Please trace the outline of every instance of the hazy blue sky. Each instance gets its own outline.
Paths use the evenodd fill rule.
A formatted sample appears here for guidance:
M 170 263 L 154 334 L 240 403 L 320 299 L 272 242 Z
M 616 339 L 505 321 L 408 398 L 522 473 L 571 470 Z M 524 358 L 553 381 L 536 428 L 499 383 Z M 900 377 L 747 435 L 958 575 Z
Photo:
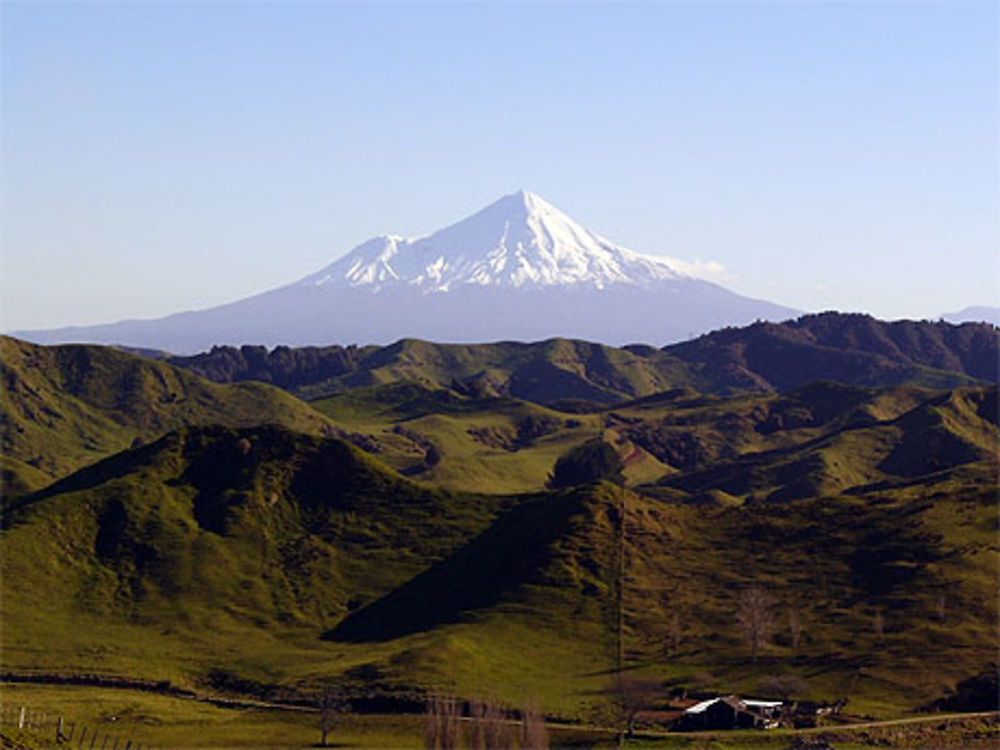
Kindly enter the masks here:
M 391 4 L 3 3 L 2 10 L 3 229 L 2 328 L 11 329 L 149 317 L 228 301 L 296 280 L 378 233 L 418 234 L 441 227 L 520 187 L 536 191 L 592 230 L 642 252 L 719 262 L 728 270 L 719 280 L 735 290 L 800 308 L 862 310 L 884 317 L 929 317 L 972 304 L 997 304 L 1000 231 L 998 172 L 998 4 L 950 0 L 938 3 L 606 3 Z

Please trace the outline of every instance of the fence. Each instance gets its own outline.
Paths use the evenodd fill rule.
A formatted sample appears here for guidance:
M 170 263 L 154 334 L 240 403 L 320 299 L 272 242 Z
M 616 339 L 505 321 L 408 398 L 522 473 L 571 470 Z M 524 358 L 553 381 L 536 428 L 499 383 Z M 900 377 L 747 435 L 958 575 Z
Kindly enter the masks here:
M 0 708 L 0 727 L 12 728 L 27 731 L 69 750 L 154 750 L 148 745 L 136 743 L 133 735 L 125 736 L 111 732 L 106 728 L 89 726 L 81 722 L 64 720 L 63 716 L 37 711 L 25 706 L 17 707 L 6 705 Z

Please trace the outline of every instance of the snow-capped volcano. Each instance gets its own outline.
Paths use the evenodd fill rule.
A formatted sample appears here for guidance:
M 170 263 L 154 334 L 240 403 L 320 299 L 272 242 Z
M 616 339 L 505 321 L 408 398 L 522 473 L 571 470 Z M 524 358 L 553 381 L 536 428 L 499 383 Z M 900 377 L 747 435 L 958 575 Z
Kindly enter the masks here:
M 462 221 L 422 238 L 405 238 L 394 235 L 380 236 L 355 248 L 338 261 L 297 283 L 304 285 L 342 285 L 380 289 L 392 285 L 412 285 L 424 291 L 447 291 L 466 285 L 505 287 L 537 287 L 583 285 L 600 289 L 612 284 L 628 284 L 646 287 L 657 282 L 687 278 L 662 258 L 641 255 L 595 234 L 534 193 L 522 190 L 504 197 Z
M 574 337 L 609 344 L 676 342 L 720 327 L 743 325 L 758 319 L 783 320 L 798 312 L 766 301 L 743 297 L 713 283 L 687 275 L 668 259 L 639 254 L 590 232 L 537 195 L 521 191 L 501 199 L 456 224 L 418 239 L 387 235 L 366 242 L 323 269 L 296 282 L 218 307 L 149 320 L 122 321 L 105 325 L 18 333 L 38 343 L 81 342 L 112 343 L 190 353 L 219 344 L 311 345 L 360 343 L 381 345 L 407 336 L 451 343 Z

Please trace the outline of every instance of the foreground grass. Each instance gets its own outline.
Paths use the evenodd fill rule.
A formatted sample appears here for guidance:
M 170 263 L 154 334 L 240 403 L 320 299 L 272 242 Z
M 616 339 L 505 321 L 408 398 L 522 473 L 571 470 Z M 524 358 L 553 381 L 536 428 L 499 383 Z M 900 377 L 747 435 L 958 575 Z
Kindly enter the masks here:
M 66 721 L 84 724 L 99 733 L 133 739 L 137 743 L 161 748 L 174 747 L 304 748 L 316 746 L 320 740 L 319 717 L 313 712 L 292 710 L 223 708 L 192 700 L 126 690 L 26 685 L 3 685 L 0 694 L 4 705 L 17 707 L 23 705 L 47 714 L 63 716 Z M 347 748 L 415 748 L 421 745 L 422 722 L 419 717 L 352 716 L 335 718 L 329 739 L 331 746 Z
M 154 748 L 230 748 L 289 749 L 318 747 L 321 737 L 319 715 L 313 711 L 264 708 L 246 709 L 223 708 L 199 701 L 124 690 L 81 687 L 6 684 L 0 687 L 0 702 L 7 707 L 29 706 L 33 710 L 85 725 L 100 735 L 109 734 Z M 425 721 L 421 715 L 340 715 L 333 717 L 327 746 L 335 748 L 422 750 Z M 555 746 L 594 749 L 613 746 L 611 734 L 601 730 L 552 727 Z M 44 733 L 24 734 L 22 741 L 32 747 L 57 747 Z
M 204 702 L 133 691 L 84 687 L 9 684 L 0 686 L 0 702 L 6 709 L 29 706 L 32 710 L 88 726 L 89 731 L 121 738 L 152 748 L 234 748 L 285 749 L 317 747 L 320 739 L 319 715 L 312 711 L 270 708 L 239 709 L 218 707 Z M 808 731 L 780 730 L 680 734 L 646 733 L 625 741 L 623 746 L 637 750 L 721 750 L 787 748 L 801 735 L 828 742 L 839 750 L 857 750 L 874 747 L 984 750 L 996 747 L 1000 734 L 997 714 L 964 716 L 914 717 L 893 723 L 852 727 L 823 727 Z M 422 750 L 424 718 L 418 715 L 340 715 L 333 717 L 327 744 L 335 748 Z M 600 750 L 619 746 L 614 732 L 597 727 L 564 727 L 549 725 L 553 747 Z M 18 732 L 6 726 L 2 733 L 32 748 L 57 748 L 46 732 Z

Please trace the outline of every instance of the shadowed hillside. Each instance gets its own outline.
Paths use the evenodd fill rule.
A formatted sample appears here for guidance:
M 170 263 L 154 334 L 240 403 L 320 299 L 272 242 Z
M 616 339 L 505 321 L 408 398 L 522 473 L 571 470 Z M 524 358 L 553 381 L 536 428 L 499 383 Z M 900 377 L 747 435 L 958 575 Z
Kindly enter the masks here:
M 992 325 L 905 321 L 886 323 L 865 315 L 825 313 L 782 323 L 762 323 L 710 333 L 695 340 L 658 349 L 641 345 L 619 348 L 578 341 L 558 339 L 528 344 L 508 342 L 492 344 L 452 345 L 406 339 L 386 347 L 279 347 L 269 352 L 262 347 L 217 347 L 202 355 L 172 358 L 170 362 L 222 383 L 261 379 L 310 399 L 358 387 L 407 380 L 447 387 L 456 386 L 476 395 L 505 395 L 544 404 L 570 399 L 608 404 L 678 387 L 692 387 L 704 393 L 786 390 L 821 379 L 866 386 L 913 385 L 943 388 L 997 380 L 998 332 Z
M 525 588 L 531 585 L 558 588 L 561 596 L 572 597 L 580 611 L 588 606 L 598 614 L 606 607 L 613 565 L 611 535 L 614 518 L 608 518 L 607 509 L 593 503 L 590 494 L 570 492 L 557 496 L 547 496 L 521 504 L 497 520 L 489 529 L 453 555 L 372 604 L 348 616 L 327 635 L 330 639 L 354 642 L 385 641 L 465 619 L 504 602 L 524 606 Z M 585 540 L 590 553 L 582 558 L 567 554 L 566 544 L 572 539 L 576 544 Z M 553 603 L 538 602 L 542 610 Z
M 270 427 L 238 430 L 213 427 L 188 429 L 99 463 L 15 504 L 2 537 L 4 596 L 3 664 L 9 669 L 116 673 L 195 686 L 220 675 L 259 694 L 328 682 L 392 696 L 437 689 L 475 696 L 486 690 L 511 702 L 535 695 L 550 712 L 592 718 L 607 709 L 607 680 L 613 663 L 617 592 L 624 585 L 626 654 L 629 667 L 681 686 L 701 683 L 707 673 L 721 690 L 748 690 L 774 671 L 801 675 L 813 700 L 850 699 L 860 712 L 889 713 L 924 705 L 974 673 L 995 649 L 996 506 L 976 464 L 901 484 L 781 503 L 698 507 L 627 493 L 623 543 L 619 546 L 621 490 L 606 484 L 524 497 L 487 497 L 429 489 L 406 480 L 351 446 Z M 753 662 L 736 617 L 737 594 L 750 586 L 766 587 L 777 624 Z M 781 622 L 794 607 L 806 633 L 793 647 Z M 617 578 L 619 548 L 624 550 L 624 581 Z
M 977 323 L 956 324 L 909 321 L 884 322 L 862 314 L 824 313 L 782 323 L 759 323 L 746 327 L 716 331 L 689 342 L 666 347 L 664 351 L 698 369 L 702 391 L 739 388 L 784 390 L 820 379 L 867 386 L 913 384 L 939 388 L 960 385 L 953 377 L 957 372 L 975 379 L 998 382 L 998 331 L 993 325 Z
M 42 487 L 67 473 L 138 442 L 151 441 L 166 432 L 187 425 L 218 423 L 243 426 L 272 422 L 306 432 L 319 432 L 330 421 L 280 389 L 256 383 L 219 385 L 172 366 L 100 346 L 38 346 L 4 336 L 0 340 L 0 375 L 3 390 L 0 417 L 2 427 L 3 485 L 5 494 L 17 494 Z
M 798 499 L 857 490 L 881 483 L 897 483 L 970 465 L 981 465 L 985 477 L 998 466 L 998 433 L 991 408 L 996 399 L 996 388 L 982 389 L 961 389 L 941 394 L 927 394 L 921 402 L 894 418 L 876 419 L 870 411 L 848 403 L 849 410 L 825 429 L 810 429 L 808 418 L 798 433 L 799 441 L 786 447 L 773 441 L 763 450 L 724 454 L 718 442 L 711 442 L 721 423 L 710 424 L 707 430 L 674 433 L 689 436 L 694 445 L 708 453 L 710 445 L 716 447 L 715 456 L 703 455 L 690 464 L 686 472 L 665 477 L 660 484 L 696 495 L 711 490 L 753 502 Z M 788 402 L 783 399 L 763 424 L 770 424 L 775 412 L 779 413 Z M 809 412 L 799 412 L 799 419 L 813 414 Z

